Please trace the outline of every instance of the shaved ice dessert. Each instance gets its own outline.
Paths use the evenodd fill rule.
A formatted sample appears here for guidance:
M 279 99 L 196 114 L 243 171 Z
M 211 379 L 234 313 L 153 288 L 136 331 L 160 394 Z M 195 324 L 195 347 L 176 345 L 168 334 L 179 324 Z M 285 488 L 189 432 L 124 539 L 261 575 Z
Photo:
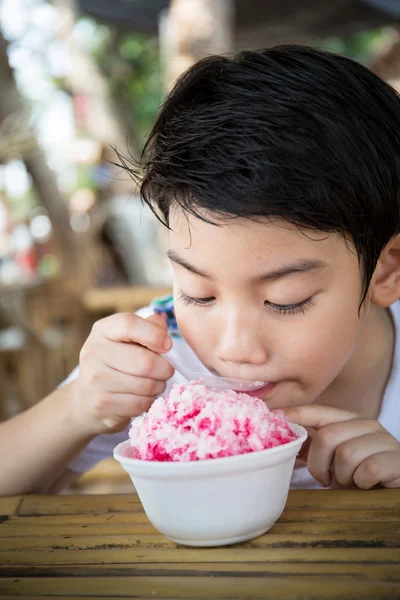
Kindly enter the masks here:
M 114 448 L 114 456 L 128 473 L 139 496 L 149 521 L 167 537 L 177 543 L 192 546 L 212 546 L 232 544 L 251 539 L 268 531 L 280 516 L 285 506 L 296 456 L 307 437 L 307 431 L 298 425 L 287 422 L 282 414 L 269 411 L 263 401 L 248 394 L 207 388 L 203 382 L 176 384 L 166 398 L 158 398 L 144 416 L 133 420 L 128 439 Z
M 171 462 L 186 462 L 235 456 L 270 449 L 296 440 L 298 436 L 290 427 L 283 414 L 270 411 L 262 400 L 244 393 L 240 393 L 230 390 L 215 390 L 207 387 L 200 381 L 174 385 L 169 395 L 165 398 L 159 398 L 154 402 L 145 418 L 134 420 L 129 433 L 130 443 L 125 452 L 125 456 L 148 461 Z

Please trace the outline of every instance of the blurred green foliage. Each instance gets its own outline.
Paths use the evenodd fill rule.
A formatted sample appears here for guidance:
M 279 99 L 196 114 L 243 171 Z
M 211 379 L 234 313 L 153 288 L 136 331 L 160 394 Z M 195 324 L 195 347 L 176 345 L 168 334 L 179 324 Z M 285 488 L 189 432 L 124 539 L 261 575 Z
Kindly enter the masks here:
M 368 65 L 380 51 L 391 39 L 393 35 L 393 30 L 389 28 L 380 28 L 377 29 L 359 32 L 350 36 L 342 37 L 334 37 L 321 40 L 314 45 L 317 47 L 329 51 L 342 54 L 363 64 Z
M 7 194 L 7 203 L 11 219 L 16 222 L 20 222 L 25 221 L 32 210 L 40 204 L 37 194 L 32 185 L 27 191 L 18 195 Z
M 99 66 L 108 81 L 109 88 L 137 141 L 141 147 L 153 122 L 163 97 L 163 83 L 158 43 L 157 39 L 141 34 L 119 34 L 111 27 L 98 24 L 85 18 L 86 25 L 90 22 L 93 33 L 88 50 Z
M 140 148 L 143 144 L 156 115 L 163 98 L 163 80 L 158 40 L 142 34 L 119 34 L 111 27 L 99 23 L 87 18 L 79 20 L 92 30 L 92 35 L 88 36 L 90 41 L 87 49 L 96 61 L 107 79 L 110 90 L 118 104 Z M 336 37 L 318 41 L 314 46 L 345 55 L 367 65 L 381 49 L 389 42 L 393 32 L 390 28 L 381 28 L 368 31 L 361 32 L 342 38 Z
M 137 118 L 137 124 L 142 138 L 146 136 L 153 122 L 163 97 L 163 81 L 159 54 L 158 41 L 144 36 L 125 36 L 119 42 L 120 58 L 125 62 L 120 71 L 121 76 L 113 78 L 113 85 L 127 96 L 131 103 L 133 112 Z

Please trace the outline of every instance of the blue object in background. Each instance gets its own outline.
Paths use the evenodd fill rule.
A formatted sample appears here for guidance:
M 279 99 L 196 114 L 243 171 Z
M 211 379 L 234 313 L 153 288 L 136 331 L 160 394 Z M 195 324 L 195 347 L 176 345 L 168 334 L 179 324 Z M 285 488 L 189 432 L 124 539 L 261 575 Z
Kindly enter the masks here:
M 166 320 L 168 328 L 168 332 L 170 336 L 178 338 L 181 337 L 175 315 L 173 295 L 163 297 L 154 299 L 151 305 L 155 313 L 160 315 Z

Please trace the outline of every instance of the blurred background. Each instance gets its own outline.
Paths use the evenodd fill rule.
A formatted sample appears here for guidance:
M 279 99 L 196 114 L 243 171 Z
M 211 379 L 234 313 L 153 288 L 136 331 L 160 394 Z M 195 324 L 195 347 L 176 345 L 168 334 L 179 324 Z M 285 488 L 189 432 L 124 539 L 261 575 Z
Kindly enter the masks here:
M 58 385 L 77 364 L 79 351 L 95 319 L 119 311 L 133 311 L 170 290 L 171 278 L 164 252 L 166 232 L 149 211 L 140 204 L 133 180 L 116 163 L 115 147 L 125 156 L 138 157 L 164 95 L 178 77 L 190 64 L 209 54 L 261 48 L 278 43 L 305 43 L 342 53 L 361 62 L 400 90 L 400 0 L 214 0 L 0 0 L 0 421 L 32 406 Z M 73 492 L 96 493 L 130 490 L 130 484 L 113 460 L 104 462 L 76 482 Z

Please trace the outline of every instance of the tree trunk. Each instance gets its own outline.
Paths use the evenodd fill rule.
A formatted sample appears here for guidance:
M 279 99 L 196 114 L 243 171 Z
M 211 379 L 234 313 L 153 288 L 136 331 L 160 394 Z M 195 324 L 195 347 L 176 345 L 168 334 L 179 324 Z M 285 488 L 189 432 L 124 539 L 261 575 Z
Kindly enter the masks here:
M 9 65 L 7 51 L 7 42 L 0 32 L 0 122 L 4 123 L 11 120 L 14 122 L 14 136 L 20 135 L 20 144 L 8 158 L 13 159 L 19 157 L 25 164 L 41 202 L 46 209 L 53 224 L 54 236 L 55 241 L 61 253 L 61 257 L 65 265 L 72 262 L 74 256 L 73 235 L 69 225 L 69 216 L 66 203 L 58 188 L 55 175 L 48 166 L 44 152 L 38 145 L 35 134 L 30 126 L 26 107 L 17 86 L 11 69 Z M 8 159 L 3 153 L 3 160 Z
M 160 21 L 160 41 L 164 66 L 166 90 L 170 89 L 178 77 L 195 62 L 208 55 L 233 52 L 234 4 L 233 0 L 186 0 L 171 0 L 169 10 L 162 15 Z
M 136 157 L 139 153 L 139 148 L 136 137 L 121 115 L 119 108 L 109 90 L 108 84 L 94 60 L 84 51 L 76 38 L 72 35 L 75 18 L 74 0 L 53 0 L 53 4 L 60 12 L 60 26 L 59 36 L 63 41 L 69 53 L 70 67 L 68 78 L 68 82 L 73 94 L 84 96 L 88 101 L 87 113 L 85 119 L 85 127 L 89 135 L 101 143 L 108 159 L 112 161 L 117 158 L 110 146 L 114 146 L 125 155 L 128 149 Z M 125 176 L 110 181 L 109 191 L 113 193 L 131 193 L 134 186 L 133 181 Z
M 377 75 L 392 85 L 400 92 L 400 27 L 394 30 L 393 35 L 387 45 L 369 66 L 370 69 Z

